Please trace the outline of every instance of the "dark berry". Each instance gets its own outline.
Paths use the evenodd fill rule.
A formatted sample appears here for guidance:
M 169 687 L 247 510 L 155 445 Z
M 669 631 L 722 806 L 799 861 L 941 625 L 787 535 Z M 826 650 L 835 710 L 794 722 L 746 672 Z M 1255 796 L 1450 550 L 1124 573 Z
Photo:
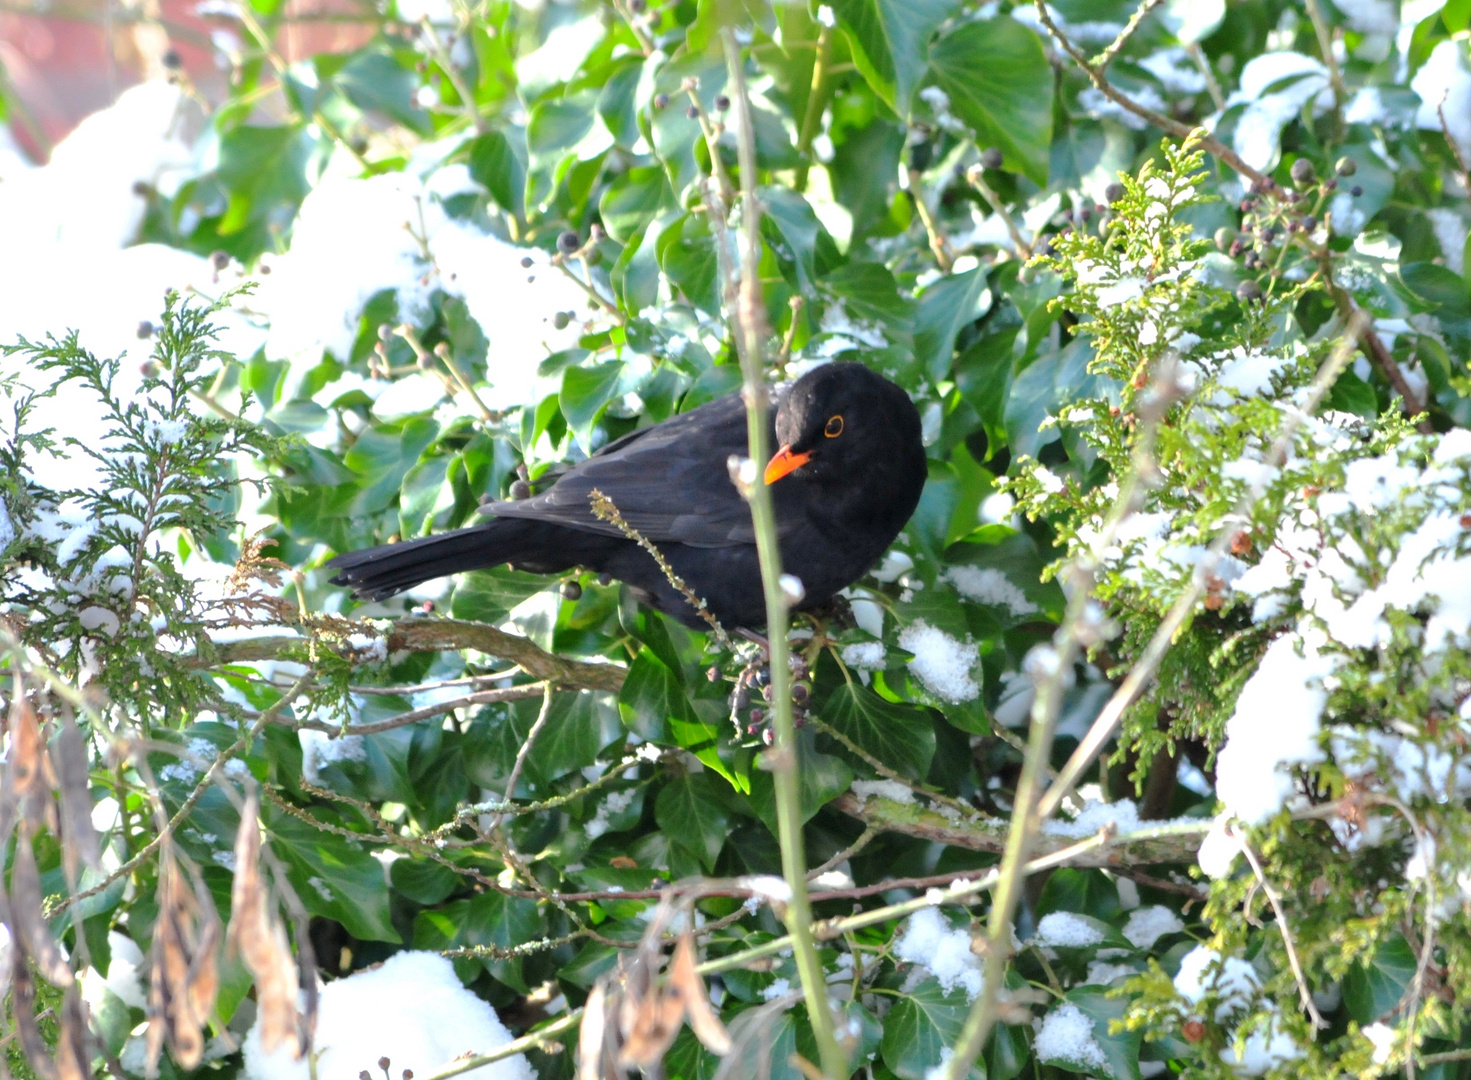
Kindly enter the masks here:
M 1290 174 L 1294 182 L 1301 185 L 1305 185 L 1314 181 L 1316 175 L 1315 169 L 1311 161 L 1305 158 L 1299 158 L 1291 165 Z
M 1350 190 L 1351 196 L 1358 197 L 1362 195 L 1364 189 L 1359 185 L 1354 185 Z
M 1117 202 L 1124 196 L 1126 190 L 1122 184 L 1117 182 L 1112 182 L 1105 189 L 1105 200 L 1110 204 Z
M 1328 191 L 1336 190 L 1338 186 L 1338 182 L 1336 178 L 1331 177 L 1323 182 L 1323 188 Z
M 1271 243 L 1276 237 L 1276 231 L 1271 226 L 1262 228 L 1259 232 L 1259 237 L 1263 243 Z
M 555 329 L 560 330 L 565 329 L 571 320 L 571 316 L 568 312 L 562 311 L 558 311 L 553 316 L 552 322 Z
M 598 584 L 603 587 L 607 587 L 611 585 L 613 581 L 611 574 L 603 573 L 597 577 Z
M 1239 257 L 1245 248 L 1244 242 L 1238 239 L 1231 243 L 1228 253 L 1232 258 Z
M 731 104 L 729 97 L 724 94 L 718 94 L 714 100 L 715 109 L 722 112 L 729 111 Z
M 521 268 L 530 269 L 534 264 L 533 259 L 529 256 L 525 256 L 520 261 Z
M 570 230 L 562 232 L 557 238 L 557 249 L 565 254 L 574 254 L 581 246 L 581 240 L 577 232 Z
M 1004 155 L 997 147 L 989 147 L 981 153 L 981 163 L 987 169 L 995 171 L 1001 169 L 1004 163 Z
M 694 104 L 692 104 L 687 107 L 686 112 L 687 117 L 691 119 L 696 119 L 699 117 L 700 113 L 699 107 Z
M 1262 297 L 1262 292 L 1258 284 L 1252 280 L 1247 280 L 1239 284 L 1236 290 L 1236 297 L 1244 303 L 1259 301 Z
M 161 61 L 164 68 L 171 71 L 176 71 L 182 68 L 183 64 L 182 58 L 179 52 L 173 48 L 169 48 L 163 55 Z
M 793 702 L 798 705 L 804 705 L 810 698 L 810 687 L 804 683 L 797 683 L 792 686 L 791 697 Z
M 1356 162 L 1351 158 L 1346 156 L 1340 158 L 1335 165 L 1335 171 L 1338 176 L 1345 177 L 1353 176 L 1357 170 Z
M 142 320 L 138 325 L 136 331 L 137 337 L 141 340 L 146 340 L 152 337 L 154 330 L 153 324 L 146 320 Z
M 1215 232 L 1214 237 L 1214 242 L 1218 250 L 1223 251 L 1227 251 L 1232 247 L 1236 240 L 1236 234 L 1234 230 L 1228 227 L 1222 227 Z
M 667 94 L 663 93 L 659 93 L 654 97 L 653 102 L 654 108 L 661 110 L 668 107 L 670 100 Z
M 629 0 L 629 8 L 631 12 L 636 15 L 642 15 L 647 9 L 647 0 Z
M 532 495 L 531 488 L 528 482 L 524 480 L 517 480 L 511 484 L 509 491 L 510 497 L 513 500 L 518 501 L 526 499 Z
M 230 262 L 230 258 L 229 254 L 223 251 L 217 250 L 211 254 L 210 258 L 213 268 L 218 271 L 226 269 Z
M 560 592 L 563 598 L 572 601 L 576 601 L 582 597 L 582 586 L 575 580 L 563 581 L 560 587 Z
M 722 675 L 722 671 L 719 665 L 711 665 L 706 671 L 707 680 L 712 683 L 720 681 Z
M 1304 231 L 1311 232 L 1317 228 L 1318 222 L 1317 218 L 1312 215 L 1307 215 L 1302 222 L 1302 227 Z

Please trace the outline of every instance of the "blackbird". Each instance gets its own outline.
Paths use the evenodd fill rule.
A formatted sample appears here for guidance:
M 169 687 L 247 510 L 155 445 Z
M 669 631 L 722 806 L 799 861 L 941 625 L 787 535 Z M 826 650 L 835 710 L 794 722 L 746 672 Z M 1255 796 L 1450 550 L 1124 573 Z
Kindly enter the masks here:
M 727 460 L 748 451 L 745 407 L 739 394 L 732 394 L 616 440 L 563 474 L 547 492 L 523 500 L 488 504 L 493 520 L 473 527 L 340 555 L 326 565 L 338 571 L 331 583 L 350 587 L 359 598 L 379 600 L 435 577 L 508 563 L 519 570 L 556 575 L 581 566 L 627 583 L 641 601 L 693 627 L 706 626 L 689 601 L 671 585 L 653 558 L 612 524 L 595 518 L 588 498 L 595 487 L 612 501 L 626 522 L 655 544 L 676 572 L 726 627 L 758 629 L 766 623 L 764 598 L 750 509 L 728 476 Z M 865 573 L 893 541 L 917 505 L 928 472 L 918 413 L 903 389 L 857 362 L 823 364 L 776 393 L 772 444 L 781 447 L 765 467 L 764 482 L 771 486 L 783 569 L 800 580 L 805 591 L 799 609 L 816 607 Z

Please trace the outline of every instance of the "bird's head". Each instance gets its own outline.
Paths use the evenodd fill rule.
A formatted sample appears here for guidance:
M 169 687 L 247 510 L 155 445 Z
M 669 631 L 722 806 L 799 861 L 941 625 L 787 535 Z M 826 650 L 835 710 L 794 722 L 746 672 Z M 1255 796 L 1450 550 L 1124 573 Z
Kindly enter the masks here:
M 765 467 L 764 481 L 769 485 L 791 474 L 817 481 L 829 479 L 862 480 L 864 473 L 893 455 L 906 460 L 916 454 L 923 461 L 920 418 L 908 395 L 894 383 L 857 362 L 835 362 L 813 369 L 792 385 L 780 401 L 774 422 L 779 450 Z

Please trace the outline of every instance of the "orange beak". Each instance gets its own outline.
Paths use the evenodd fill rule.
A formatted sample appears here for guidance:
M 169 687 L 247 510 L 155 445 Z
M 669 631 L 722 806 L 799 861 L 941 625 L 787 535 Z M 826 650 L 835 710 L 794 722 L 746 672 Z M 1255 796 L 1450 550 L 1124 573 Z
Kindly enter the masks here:
M 810 452 L 793 454 L 790 445 L 785 445 L 780 450 L 770 461 L 766 467 L 764 474 L 765 484 L 770 485 L 808 462 L 812 456 Z

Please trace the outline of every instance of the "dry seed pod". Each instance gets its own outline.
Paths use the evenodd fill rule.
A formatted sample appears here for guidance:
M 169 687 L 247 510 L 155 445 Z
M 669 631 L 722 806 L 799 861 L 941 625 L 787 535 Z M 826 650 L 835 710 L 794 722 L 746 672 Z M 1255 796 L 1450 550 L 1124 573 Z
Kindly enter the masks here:
M 227 938 L 230 949 L 235 950 L 255 978 L 262 1047 L 269 1053 L 284 1045 L 298 1059 L 305 1051 L 296 1005 L 299 981 L 284 928 L 273 916 L 268 890 L 261 872 L 258 797 L 252 784 L 247 793 L 235 846 L 235 873 L 232 884 L 231 917 Z

